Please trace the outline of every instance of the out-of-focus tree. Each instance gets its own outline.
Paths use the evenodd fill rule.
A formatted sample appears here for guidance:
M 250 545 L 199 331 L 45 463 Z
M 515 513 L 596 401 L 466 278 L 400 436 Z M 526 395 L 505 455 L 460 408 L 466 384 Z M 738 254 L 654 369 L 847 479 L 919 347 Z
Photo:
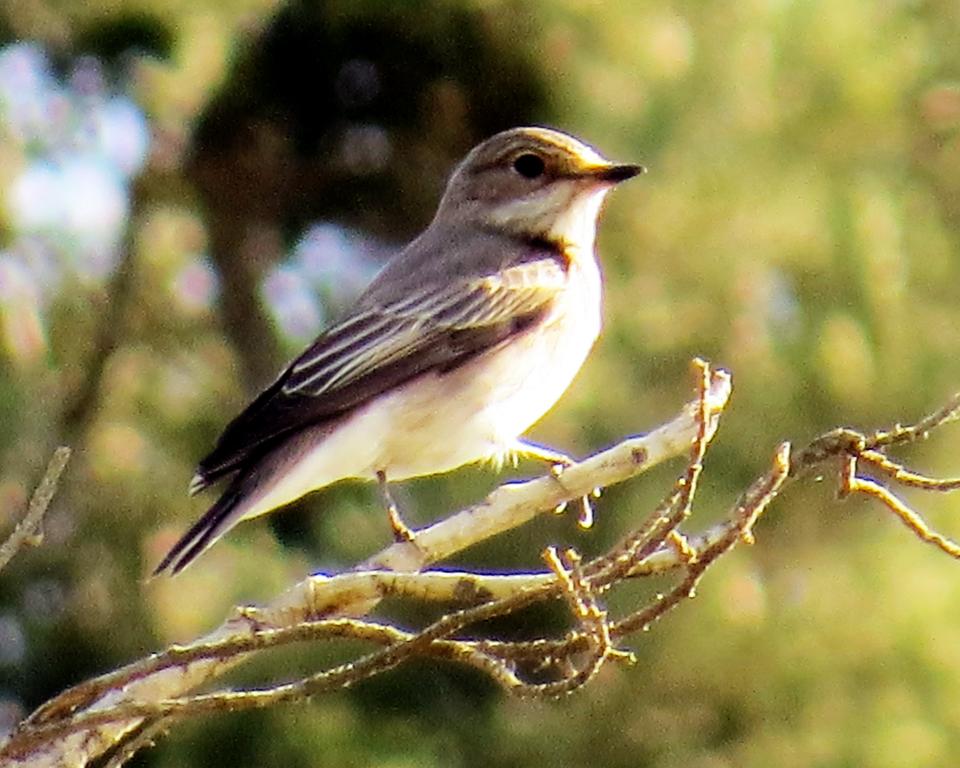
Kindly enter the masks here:
M 54 5 L 24 0 L 0 8 L 0 13 L 0 251 L 0 520 L 14 520 L 53 444 L 69 437 L 77 453 L 49 517 L 45 547 L 21 557 L 0 577 L 0 709 L 11 720 L 66 685 L 216 623 L 230 604 L 266 597 L 313 567 L 341 568 L 375 550 L 388 535 L 369 492 L 349 486 L 326 493 L 276 524 L 286 547 L 261 524 L 241 527 L 178 581 L 143 585 L 140 580 L 202 504 L 181 497 L 194 463 L 254 387 L 350 299 L 394 246 L 425 223 L 451 163 L 477 138 L 509 124 L 546 121 L 595 141 L 606 153 L 647 164 L 651 174 L 610 203 L 599 241 L 607 276 L 607 329 L 581 377 L 536 436 L 578 454 L 655 423 L 684 396 L 687 360 L 698 352 L 734 370 L 737 393 L 711 456 L 701 508 L 742 488 L 780 438 L 806 438 L 844 420 L 869 427 L 922 413 L 958 386 L 960 340 L 960 10 L 953 2 L 651 3 L 510 2 L 408 3 L 139 2 Z M 797 487 L 759 531 L 760 545 L 719 565 L 692 606 L 635 643 L 644 663 L 637 669 L 611 671 L 603 687 L 555 705 L 505 702 L 468 675 L 443 669 L 400 673 L 305 709 L 224 718 L 148 757 L 159 764 L 279 763 L 489 765 L 596 762 L 607 765 L 944 764 L 958 748 L 955 568 L 872 518 L 836 510 L 828 492 Z M 561 518 L 463 556 L 468 562 L 512 566 L 533 541 L 569 542 L 597 552 L 621 531 L 630 512 L 653 505 L 663 486 L 649 480 L 606 494 L 589 538 Z M 482 494 L 492 475 L 466 471 L 413 485 L 401 500 L 421 521 Z M 917 448 L 912 461 L 949 473 L 959 438 L 945 431 L 935 450 Z M 932 515 L 948 517 L 958 502 L 944 498 Z

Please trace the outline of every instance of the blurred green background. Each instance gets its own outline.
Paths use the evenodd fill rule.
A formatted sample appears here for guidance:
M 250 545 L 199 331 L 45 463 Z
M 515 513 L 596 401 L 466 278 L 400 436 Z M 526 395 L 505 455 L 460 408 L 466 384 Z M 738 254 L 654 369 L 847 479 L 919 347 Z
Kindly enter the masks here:
M 242 525 L 175 581 L 143 579 L 210 498 L 188 499 L 185 490 L 195 464 L 246 399 L 358 292 L 387 256 L 428 221 L 450 167 L 475 141 L 511 124 L 546 123 L 578 134 L 613 158 L 644 163 L 651 172 L 612 195 L 601 226 L 600 248 L 607 277 L 606 331 L 581 376 L 532 435 L 572 454 L 584 454 L 667 420 L 692 393 L 688 362 L 697 353 L 734 371 L 735 396 L 709 458 L 693 529 L 716 519 L 767 463 L 781 438 L 802 442 L 839 423 L 869 428 L 912 419 L 938 406 L 960 383 L 960 6 L 954 1 L 849 0 L 444 2 L 212 0 L 16 1 L 0 9 L 0 532 L 13 526 L 53 446 L 66 441 L 77 451 L 47 522 L 45 542 L 0 573 L 0 731 L 63 687 L 216 625 L 235 603 L 266 599 L 314 569 L 343 569 L 389 542 L 373 488 L 356 484 L 330 489 L 271 519 Z M 639 665 L 607 668 L 584 692 L 554 703 L 509 700 L 479 676 L 450 666 L 421 664 L 302 707 L 192 720 L 135 761 L 140 766 L 419 766 L 952 766 L 960 749 L 960 565 L 919 542 L 874 504 L 835 502 L 832 484 L 810 479 L 789 489 L 758 527 L 758 545 L 738 548 L 709 572 L 695 600 L 632 642 Z M 545 519 L 463 555 L 457 564 L 488 568 L 539 567 L 537 552 L 547 543 L 569 543 L 590 554 L 615 540 L 667 490 L 678 465 L 605 493 L 593 532 L 579 532 L 571 516 Z M 499 480 L 486 469 L 406 484 L 399 495 L 409 520 L 420 524 L 481 496 Z M 960 429 L 948 428 L 905 456 L 927 472 L 960 474 Z M 284 679 L 314 668 L 327 652 L 303 649 L 264 659 L 235 680 Z M 960 536 L 960 497 L 912 497 L 935 525 Z

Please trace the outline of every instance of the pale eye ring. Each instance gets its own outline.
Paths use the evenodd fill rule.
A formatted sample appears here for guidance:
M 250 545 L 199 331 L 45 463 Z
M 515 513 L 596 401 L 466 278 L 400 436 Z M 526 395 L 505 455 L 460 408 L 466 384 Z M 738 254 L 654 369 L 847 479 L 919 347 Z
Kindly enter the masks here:
M 513 162 L 513 168 L 517 173 L 526 178 L 531 179 L 537 178 L 543 174 L 545 170 L 545 164 L 543 159 L 538 155 L 531 153 L 525 153 L 518 156 Z

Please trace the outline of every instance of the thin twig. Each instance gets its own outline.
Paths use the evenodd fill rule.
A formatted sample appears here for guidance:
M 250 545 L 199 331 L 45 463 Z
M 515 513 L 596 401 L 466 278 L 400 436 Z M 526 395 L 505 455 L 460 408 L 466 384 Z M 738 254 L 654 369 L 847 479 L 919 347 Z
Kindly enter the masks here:
M 857 473 L 857 457 L 845 457 L 841 474 L 841 494 L 845 496 L 859 493 L 879 501 L 892 512 L 916 535 L 924 541 L 932 544 L 952 557 L 960 559 L 960 546 L 955 542 L 930 528 L 921 515 L 912 509 L 891 491 L 872 479 L 859 477 Z M 942 484 L 932 482 L 928 489 L 943 490 Z
M 119 744 L 117 745 L 113 754 L 103 768 L 120 768 L 134 756 L 140 750 L 154 745 L 156 737 L 162 733 L 169 725 L 165 719 L 159 718 L 153 720 L 145 719 L 137 730 L 126 734 Z
M 934 478 L 908 469 L 903 465 L 892 460 L 884 454 L 876 450 L 864 450 L 858 457 L 860 461 L 868 464 L 903 485 L 920 489 L 945 492 L 960 489 L 960 478 Z
M 59 481 L 71 455 L 71 449 L 62 445 L 56 449 L 49 461 L 43 476 L 31 498 L 24 516 L 0 547 L 0 571 L 4 568 L 16 554 L 28 545 L 38 545 L 42 540 L 42 521 L 56 493 Z

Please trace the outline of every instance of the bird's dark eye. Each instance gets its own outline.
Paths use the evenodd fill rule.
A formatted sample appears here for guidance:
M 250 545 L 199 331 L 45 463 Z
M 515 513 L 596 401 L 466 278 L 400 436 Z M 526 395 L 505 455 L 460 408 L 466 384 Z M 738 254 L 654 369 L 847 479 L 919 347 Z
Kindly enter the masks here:
M 518 156 L 513 163 L 513 167 L 515 171 L 526 178 L 531 179 L 537 178 L 544 173 L 545 167 L 543 159 L 535 154 L 527 153 Z

